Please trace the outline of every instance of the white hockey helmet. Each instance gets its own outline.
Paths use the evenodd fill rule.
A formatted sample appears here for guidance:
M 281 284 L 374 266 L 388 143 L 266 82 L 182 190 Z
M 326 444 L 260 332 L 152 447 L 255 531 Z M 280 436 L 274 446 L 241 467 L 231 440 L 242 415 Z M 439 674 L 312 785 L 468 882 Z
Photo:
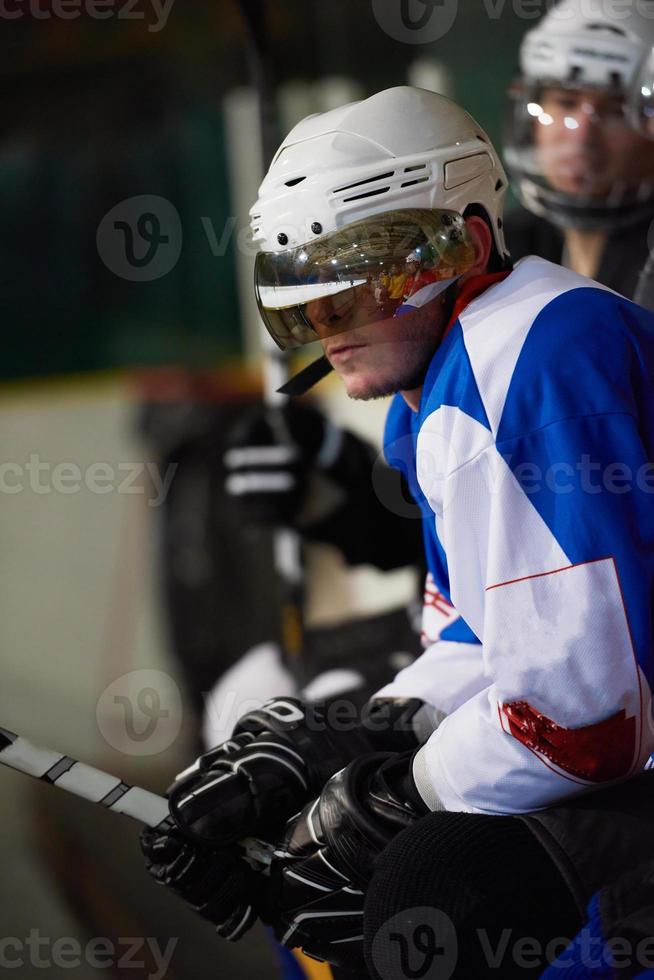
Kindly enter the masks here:
M 603 183 L 599 178 L 602 165 L 586 166 L 585 186 L 574 192 L 551 182 L 553 145 L 546 151 L 536 145 L 539 126 L 557 128 L 557 112 L 543 104 L 542 92 L 557 88 L 567 93 L 597 91 L 611 100 L 594 118 L 601 123 L 603 111 L 608 126 L 632 127 L 646 135 L 654 97 L 651 87 L 645 100 L 647 65 L 654 65 L 651 54 L 654 43 L 654 0 L 639 0 L 627 6 L 618 0 L 560 0 L 524 38 L 520 50 L 521 77 L 509 89 L 509 109 L 505 139 L 505 157 L 514 187 L 526 208 L 562 227 L 613 227 L 632 223 L 654 209 L 654 171 L 631 178 L 622 174 L 612 174 L 599 194 L 595 189 Z M 594 113 L 591 104 L 583 109 L 560 102 L 561 125 L 571 131 L 579 127 L 576 112 Z M 621 141 L 619 129 L 614 140 Z
M 507 255 L 501 219 L 507 182 L 503 167 L 488 137 L 469 114 L 446 97 L 413 87 L 396 87 L 325 113 L 307 117 L 290 132 L 275 156 L 251 212 L 252 237 L 260 248 L 255 271 L 257 297 L 262 316 L 274 340 L 284 350 L 317 340 L 316 321 L 325 315 L 324 304 L 330 305 L 329 327 L 332 332 L 353 328 L 347 314 L 356 296 L 359 324 L 362 314 L 375 321 L 400 315 L 401 295 L 391 299 L 384 285 L 390 276 L 406 273 L 406 257 L 412 253 L 424 257 L 418 273 L 421 290 L 413 292 L 411 310 L 430 300 L 471 267 L 475 254 L 462 216 L 474 205 L 486 214 L 500 258 Z

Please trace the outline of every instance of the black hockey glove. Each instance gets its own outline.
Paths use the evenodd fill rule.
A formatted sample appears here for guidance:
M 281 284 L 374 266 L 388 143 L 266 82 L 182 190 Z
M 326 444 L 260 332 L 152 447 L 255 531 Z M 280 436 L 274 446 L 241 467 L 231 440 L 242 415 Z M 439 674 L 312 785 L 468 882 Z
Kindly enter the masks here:
M 141 834 L 141 846 L 147 869 L 158 884 L 165 885 L 191 906 L 193 910 L 216 925 L 218 933 L 225 938 L 236 941 L 256 922 L 258 911 L 257 903 L 266 887 L 268 880 L 250 868 L 236 848 L 220 849 L 205 847 L 190 842 L 173 830 L 166 832 L 147 828 Z
M 276 851 L 271 870 L 270 910 L 262 913 L 265 922 L 268 915 L 278 941 L 291 948 L 300 946 L 307 954 L 341 967 L 364 970 L 363 947 L 363 913 L 365 892 L 379 854 L 398 833 L 426 812 L 427 808 L 417 792 L 411 773 L 412 753 L 396 754 L 385 753 L 358 758 L 329 780 L 318 799 L 307 805 L 300 815 L 289 821 L 283 845 Z
M 362 726 L 369 740 L 373 751 L 401 753 L 418 748 L 431 736 L 444 716 L 436 708 L 417 698 L 383 697 L 374 697 L 365 704 L 362 713 Z
M 306 705 L 296 699 L 285 698 L 268 701 L 264 706 L 241 717 L 230 740 L 199 758 L 191 768 L 180 775 L 169 790 L 169 804 L 172 819 L 181 831 L 202 843 L 214 846 L 226 846 L 253 835 L 269 842 L 279 840 L 286 820 L 319 792 L 329 777 L 356 756 L 370 751 L 370 742 L 364 729 L 350 725 L 341 730 L 328 724 L 324 709 L 316 705 Z
M 231 429 L 226 441 L 227 449 L 223 456 L 226 493 L 237 503 L 245 522 L 291 527 L 313 541 L 327 543 L 340 550 L 349 565 L 368 563 L 385 570 L 424 562 L 424 547 L 419 509 L 412 499 L 404 478 L 380 459 L 373 446 L 353 433 L 337 427 L 315 408 L 291 400 L 281 408 L 259 407 L 249 413 Z
M 248 930 L 258 915 L 275 924 L 281 937 L 293 924 L 294 910 L 301 914 L 304 897 L 292 891 L 299 881 L 286 874 L 286 865 L 318 860 L 328 876 L 333 873 L 338 902 L 348 901 L 362 909 L 361 887 L 350 888 L 347 876 L 356 877 L 351 868 L 334 871 L 313 853 L 308 810 L 297 812 L 324 788 L 324 813 L 331 815 L 328 822 L 314 800 L 311 820 L 325 821 L 325 838 L 318 836 L 320 850 L 333 847 L 327 836 L 367 826 L 367 795 L 374 790 L 381 819 L 377 832 L 371 836 L 369 859 L 402 827 L 410 814 L 401 801 L 411 797 L 411 779 L 407 761 L 412 753 L 371 755 L 375 748 L 415 749 L 420 740 L 416 732 L 426 707 L 418 700 L 380 699 L 370 703 L 361 722 L 338 722 L 337 702 L 326 706 L 306 705 L 292 698 L 276 699 L 241 718 L 231 739 L 199 758 L 191 768 L 179 776 L 169 791 L 170 810 L 178 829 L 144 830 L 141 840 L 147 868 L 158 883 L 166 885 L 204 917 L 217 924 L 220 935 L 236 941 Z M 278 851 L 270 878 L 249 868 L 238 842 L 251 835 L 272 843 L 283 839 L 286 833 L 288 843 Z M 342 771 L 342 767 L 359 755 L 358 762 Z M 340 798 L 346 810 L 339 824 Z M 368 875 L 368 865 L 361 865 L 360 874 Z M 389 761 L 377 774 L 379 763 Z M 421 809 L 417 795 L 413 807 Z M 330 893 L 320 892 L 326 901 Z M 339 777 L 329 780 L 340 769 Z
M 277 408 L 260 405 L 232 428 L 227 440 L 228 448 L 223 457 L 226 472 L 225 487 L 227 493 L 239 504 L 245 519 L 253 523 L 295 526 L 306 503 L 311 469 L 326 470 L 332 465 L 341 447 L 343 433 L 316 409 L 290 401 Z

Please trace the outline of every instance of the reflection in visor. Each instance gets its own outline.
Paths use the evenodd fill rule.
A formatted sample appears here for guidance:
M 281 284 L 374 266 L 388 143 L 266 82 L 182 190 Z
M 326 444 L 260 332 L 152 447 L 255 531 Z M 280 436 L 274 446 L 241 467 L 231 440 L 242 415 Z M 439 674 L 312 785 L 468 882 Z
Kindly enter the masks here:
M 257 298 L 262 316 L 271 335 L 282 349 L 291 349 L 324 337 L 415 311 L 433 300 L 474 265 L 474 248 L 463 218 L 456 212 L 420 209 L 407 209 L 383 214 L 360 221 L 297 248 L 277 253 L 261 253 L 257 258 L 255 273 Z
M 262 285 L 259 289 L 259 296 L 262 303 L 266 308 L 275 309 L 283 309 L 310 303 L 325 295 L 333 296 L 356 286 L 366 283 L 367 279 L 358 279 L 347 282 L 339 282 L 320 284 L 306 284 L 283 286 L 276 285 L 270 286 Z

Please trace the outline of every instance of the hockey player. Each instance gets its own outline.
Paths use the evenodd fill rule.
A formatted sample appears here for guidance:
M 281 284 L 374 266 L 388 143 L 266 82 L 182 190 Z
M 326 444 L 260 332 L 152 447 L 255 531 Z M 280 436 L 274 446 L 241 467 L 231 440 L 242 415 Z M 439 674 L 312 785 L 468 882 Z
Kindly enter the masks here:
M 652 507 L 654 320 L 645 311 L 595 283 L 541 259 L 527 258 L 512 269 L 503 236 L 504 171 L 487 136 L 464 110 L 435 93 L 400 87 L 299 123 L 279 149 L 253 208 L 257 294 L 267 327 L 284 349 L 317 340 L 355 400 L 395 393 L 384 434 L 387 459 L 403 472 L 422 511 L 425 545 L 432 582 L 427 651 L 374 697 L 361 723 L 283 699 L 241 719 L 232 740 L 201 760 L 172 787 L 171 812 L 182 833 L 145 834 L 144 848 L 151 872 L 236 939 L 258 913 L 282 941 L 347 969 L 383 978 L 409 975 L 401 964 L 452 953 L 452 934 L 458 937 L 457 978 L 536 976 L 545 966 L 498 947 L 504 933 L 541 944 L 576 933 L 591 895 L 603 882 L 654 853 L 652 835 L 633 832 L 654 810 L 649 774 L 640 774 L 654 746 L 651 712 L 654 545 Z M 380 309 L 369 270 L 383 274 L 418 253 L 431 281 L 411 297 L 411 311 Z M 234 842 L 249 834 L 279 843 L 266 879 L 240 864 Z
M 648 2 L 623 5 L 618 11 L 612 0 L 560 0 L 524 38 L 520 52 L 521 76 L 510 89 L 504 154 L 522 206 L 507 216 L 506 235 L 514 260 L 534 253 L 591 277 L 629 297 L 634 297 L 638 276 L 650 252 L 648 235 L 654 215 L 654 146 L 649 129 L 652 78 L 639 78 L 654 43 L 654 7 Z
M 612 0 L 564 0 L 524 37 L 520 55 L 522 75 L 510 92 L 506 151 L 523 206 L 508 214 L 505 233 L 514 260 L 533 253 L 586 274 L 628 296 L 633 296 L 649 250 L 648 232 L 654 215 L 654 148 L 651 125 L 654 84 L 651 59 L 646 57 L 654 40 L 654 19 L 641 3 L 617 14 Z M 286 409 L 290 445 L 281 439 L 265 408 L 243 420 L 234 430 L 235 443 L 247 452 L 228 454 L 226 492 L 240 505 L 246 519 L 257 523 L 290 524 L 308 539 L 336 545 L 349 563 L 369 562 L 384 567 L 418 563 L 421 545 L 412 521 L 381 505 L 371 483 L 371 450 L 349 433 L 343 436 L 314 410 L 292 403 Z M 377 279 L 377 289 L 407 302 L 429 273 L 407 259 L 402 269 L 398 262 Z M 654 265 L 651 259 L 637 299 L 654 309 Z M 207 717 L 222 716 L 224 683 L 218 683 Z M 268 647 L 246 657 L 244 668 L 255 655 L 255 669 L 263 679 Z M 394 620 L 407 622 L 400 609 Z M 372 660 L 362 660 L 365 673 Z M 337 493 L 324 492 L 330 483 Z

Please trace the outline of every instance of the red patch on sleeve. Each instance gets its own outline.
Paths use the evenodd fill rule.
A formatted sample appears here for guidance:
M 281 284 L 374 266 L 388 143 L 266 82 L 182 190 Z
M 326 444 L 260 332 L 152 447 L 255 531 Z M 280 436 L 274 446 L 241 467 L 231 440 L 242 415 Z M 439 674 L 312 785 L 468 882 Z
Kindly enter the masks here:
M 516 701 L 502 705 L 502 711 L 508 723 L 510 734 L 532 751 L 546 758 L 563 771 L 593 783 L 600 783 L 624 777 L 630 772 L 634 758 L 636 734 L 636 724 L 634 716 L 627 718 L 624 709 L 601 722 L 579 728 L 569 729 L 560 726 L 536 710 L 527 701 Z

